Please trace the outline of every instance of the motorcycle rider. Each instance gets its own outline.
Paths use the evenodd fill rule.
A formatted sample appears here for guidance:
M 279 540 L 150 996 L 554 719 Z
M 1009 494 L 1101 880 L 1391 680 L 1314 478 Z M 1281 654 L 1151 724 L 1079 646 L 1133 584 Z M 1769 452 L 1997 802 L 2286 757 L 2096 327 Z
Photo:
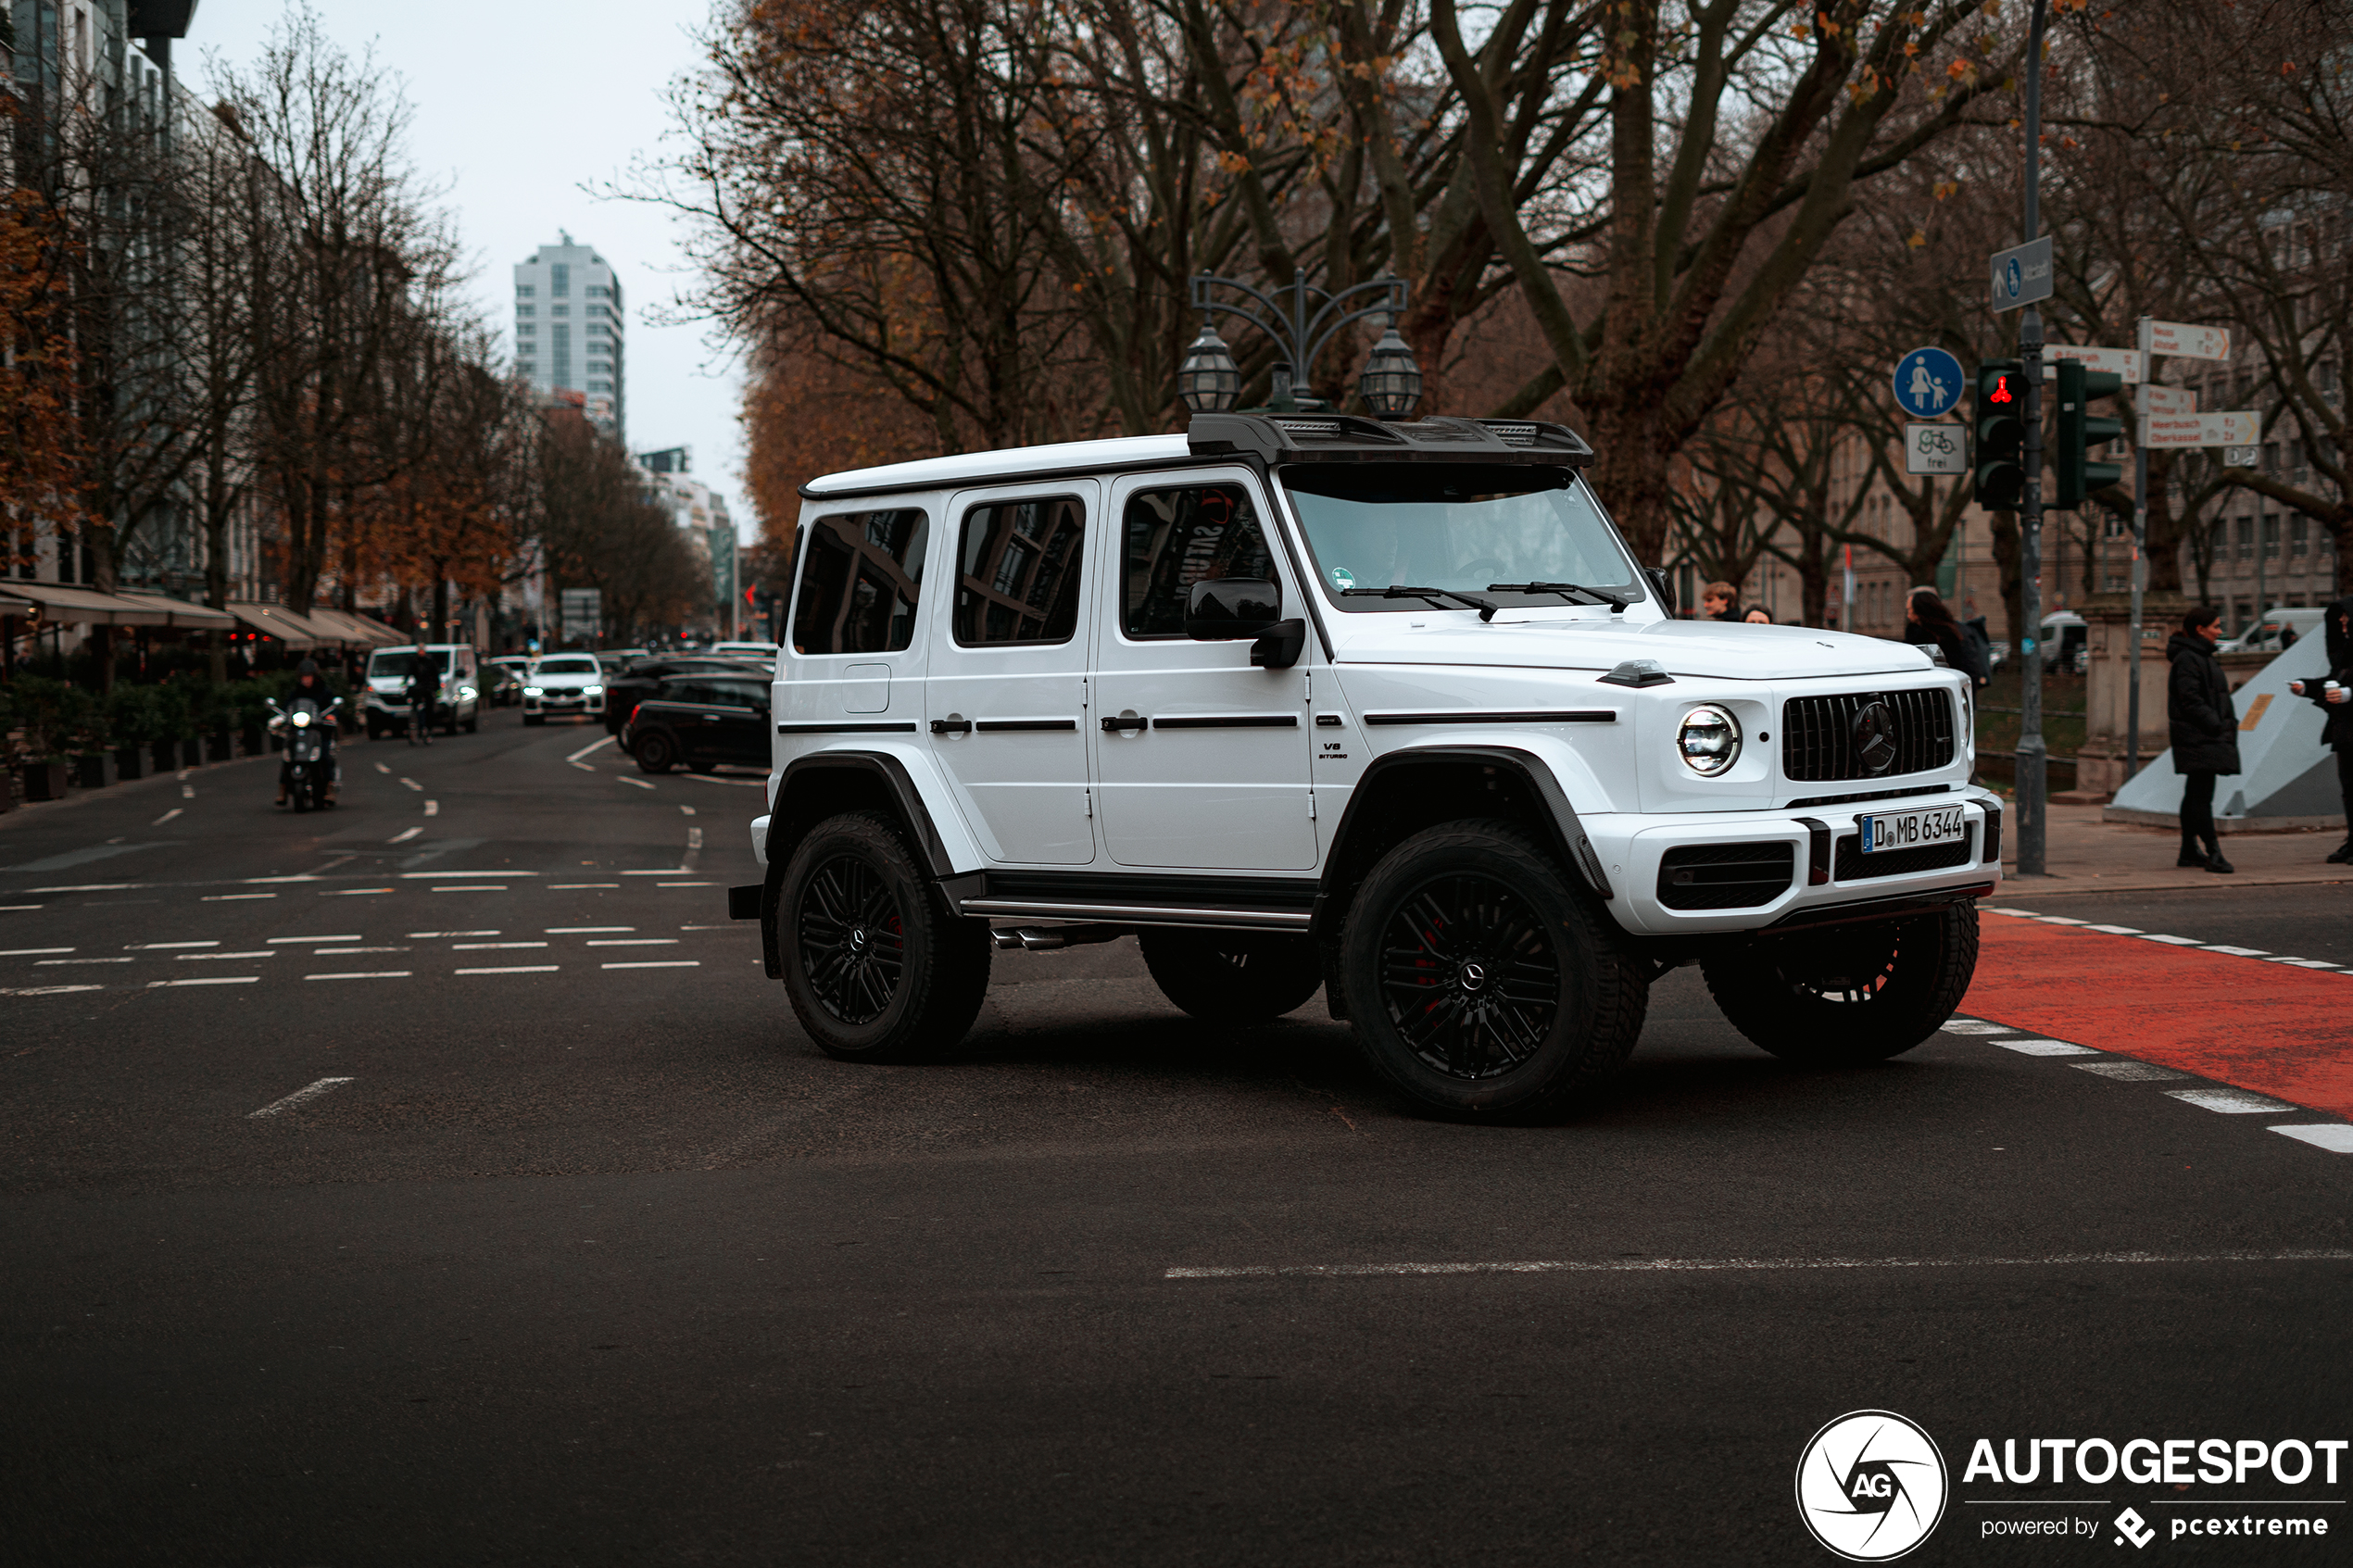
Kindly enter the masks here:
M 409 744 L 431 744 L 430 729 L 435 716 L 442 683 L 438 659 L 432 653 L 422 649 L 412 657 L 414 660 L 406 693 L 410 709 Z
M 322 760 L 327 771 L 325 803 L 333 806 L 339 784 L 340 764 L 335 747 L 336 720 L 329 709 L 333 696 L 313 659 L 304 658 L 297 669 L 296 684 L 289 695 L 289 711 L 294 702 L 308 698 L 316 709 L 313 722 L 320 732 Z M 292 763 L 291 747 L 282 763 L 276 805 L 283 808 L 288 802 Z M 273 721 L 272 729 L 281 727 Z

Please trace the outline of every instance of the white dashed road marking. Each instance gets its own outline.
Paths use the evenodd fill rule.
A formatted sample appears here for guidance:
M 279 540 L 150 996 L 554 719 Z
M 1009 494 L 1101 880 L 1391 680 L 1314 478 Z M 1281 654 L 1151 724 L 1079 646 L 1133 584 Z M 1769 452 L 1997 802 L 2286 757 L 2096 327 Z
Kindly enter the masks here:
M 355 1081 L 350 1076 L 322 1078 L 250 1114 L 248 1119 L 274 1116 L 318 1098 L 343 1085 Z
M 408 971 L 391 972 L 354 972 L 314 973 L 303 977 L 308 981 L 330 981 L 410 977 L 413 972 Z
M 157 988 L 258 983 L 260 976 L 255 975 L 240 976 L 205 976 L 153 981 L 148 983 L 148 988 Z
M 158 950 L 186 948 L 217 948 L 222 944 L 216 940 L 192 940 L 125 945 L 128 950 Z
M 495 884 L 467 884 L 435 886 L 430 890 L 434 893 L 491 893 L 507 891 L 506 886 Z
M 1947 1022 L 1943 1027 L 1944 1033 L 1969 1035 L 1987 1035 L 2014 1034 L 2019 1032 L 2009 1026 L 1969 1019 L 1954 1019 Z
M 390 774 L 391 771 L 388 766 L 381 762 L 375 764 L 378 771 L 382 774 Z
M 2200 946 L 2197 939 L 2169 935 L 2145 933 L 2140 935 L 2142 939 L 2167 945 L 2191 947 Z
M 549 945 L 547 941 L 460 942 L 452 944 L 453 950 L 514 949 L 522 948 L 547 948 Z
M 468 968 L 458 968 L 453 973 L 464 975 L 510 974 L 554 972 L 561 966 L 553 964 L 544 965 Z
M 2232 956 L 2249 957 L 2263 957 L 2268 955 L 2268 950 L 2254 949 L 2233 946 L 2216 945 L 2206 945 L 2205 950 Z
M 619 775 L 621 782 L 648 790 L 653 790 L 656 786 L 652 784 L 645 780 L 623 774 Z
M 65 994 L 101 990 L 105 987 L 98 985 L 84 984 L 26 987 L 0 988 L 0 995 L 29 997 Z
M 1171 1280 L 1290 1277 L 1327 1278 L 1562 1273 L 1579 1273 L 1958 1268 L 2353 1261 L 2353 1249 L 2315 1249 L 2170 1254 L 2133 1251 L 2048 1255 L 2041 1257 L 1656 1259 L 1399 1263 L 1361 1263 L 1167 1268 L 1162 1277 Z
M 182 961 L 197 960 L 238 960 L 273 958 L 278 955 L 273 949 L 230 952 L 194 952 L 174 954 L 175 959 Z
M 398 844 L 415 838 L 422 834 L 422 827 L 413 825 L 385 842 L 389 844 Z
M 438 816 L 438 801 L 434 799 L 428 799 L 423 804 L 423 814 L 429 818 Z
M 268 938 L 267 942 L 271 946 L 287 945 L 306 945 L 356 942 L 363 939 L 360 934 L 338 934 L 311 936 L 283 936 Z
M 619 884 L 598 883 L 574 884 L 546 884 L 549 890 L 618 889 Z
M 613 934 L 635 932 L 635 926 L 616 925 L 599 925 L 596 926 L 571 926 L 556 928 L 544 928 L 547 935 Z M 69 947 L 55 949 L 29 949 L 26 951 L 70 951 Z
M 183 783 L 182 786 L 182 798 L 192 799 L 195 797 L 194 787 Z
M 130 957 L 111 957 L 107 958 L 52 959 L 36 960 L 36 967 L 119 963 L 128 963 L 133 961 Z
M 2226 1114 L 2273 1113 L 2292 1111 L 2297 1107 L 2271 1098 L 2234 1088 L 2214 1087 L 2163 1091 L 2168 1096 L 2206 1110 Z
M 74 947 L 68 946 L 0 950 L 0 957 L 32 956 L 70 953 L 75 950 Z M 601 928 L 605 929 L 629 929 L 627 928 Z
M 2331 1152 L 2353 1154 L 2353 1124 L 2341 1123 L 2301 1125 L 2274 1125 L 2270 1130 L 2307 1143 Z
M 653 961 L 605 962 L 600 967 L 606 970 L 628 970 L 678 967 L 699 967 L 699 960 L 651 960 Z
M 174 808 L 154 820 L 151 825 L 157 826 L 163 825 L 182 813 L 183 808 Z
M 247 893 L 232 895 L 203 896 L 200 901 L 236 901 L 274 898 L 277 895 L 270 893 Z
M 2077 1062 L 2069 1064 L 2077 1069 L 2112 1079 L 2130 1082 L 2173 1081 L 2189 1075 L 2181 1072 L 2133 1059 L 2117 1059 L 2092 1062 Z
M 422 788 L 422 784 L 412 779 L 403 776 L 397 781 L 411 790 L 421 792 Z
M 690 817 L 697 814 L 696 808 L 690 805 L 681 804 L 680 809 L 683 814 Z
M 565 761 L 577 763 L 592 753 L 607 746 L 616 745 L 617 737 L 610 734 L 567 756 Z
M 499 936 L 502 933 L 497 930 L 476 930 L 471 931 L 426 932 L 412 932 L 405 934 L 409 940 L 458 939 Z
M 601 947 L 663 945 L 678 945 L 678 938 L 607 938 L 590 940 L 585 945 L 590 947 Z
M 2012 1039 L 1997 1038 L 1989 1042 L 2010 1050 L 2034 1057 L 2056 1057 L 2102 1054 L 2092 1048 L 2066 1042 L 2047 1039 Z
M 2086 929 L 2106 934 L 2124 935 L 2139 935 L 2144 934 L 2138 929 L 2109 924 L 2093 924 Z

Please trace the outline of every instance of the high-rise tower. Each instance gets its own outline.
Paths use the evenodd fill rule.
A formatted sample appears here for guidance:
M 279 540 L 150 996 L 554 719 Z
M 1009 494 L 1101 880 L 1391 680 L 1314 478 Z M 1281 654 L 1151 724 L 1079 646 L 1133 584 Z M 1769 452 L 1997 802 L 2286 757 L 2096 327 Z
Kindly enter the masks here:
M 624 439 L 624 316 L 623 292 L 612 268 L 602 257 L 560 230 L 560 244 L 541 246 L 533 258 L 514 266 L 517 372 L 545 398 L 564 391 L 582 394 L 588 420 L 616 440 Z

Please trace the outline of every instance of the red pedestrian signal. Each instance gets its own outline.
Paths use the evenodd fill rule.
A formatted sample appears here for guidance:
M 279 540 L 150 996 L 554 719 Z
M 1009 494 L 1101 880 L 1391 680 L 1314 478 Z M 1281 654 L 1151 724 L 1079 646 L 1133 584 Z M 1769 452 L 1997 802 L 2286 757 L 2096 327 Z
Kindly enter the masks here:
M 2015 401 L 2015 395 L 2010 387 L 2010 377 L 2007 371 L 1993 373 L 1990 377 L 1991 386 L 1986 395 L 1986 402 L 1995 405 L 2008 405 Z
M 2021 415 L 2022 364 L 2015 360 L 1981 363 L 1977 379 L 1978 406 L 1974 420 L 1976 441 L 1973 470 L 1973 500 L 1988 510 L 2015 510 L 2023 499 L 2026 478 L 2023 455 L 2025 429 Z

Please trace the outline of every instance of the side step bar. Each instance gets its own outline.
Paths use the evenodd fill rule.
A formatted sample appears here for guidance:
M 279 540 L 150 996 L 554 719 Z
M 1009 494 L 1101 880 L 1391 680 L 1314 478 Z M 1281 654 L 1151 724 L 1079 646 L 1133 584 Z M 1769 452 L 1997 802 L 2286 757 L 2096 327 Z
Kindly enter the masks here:
M 957 907 L 963 915 L 1076 922 L 1107 922 L 1127 926 L 1140 925 L 1210 926 L 1304 933 L 1313 919 L 1311 912 L 1257 909 L 1189 907 L 1177 905 L 1087 903 L 985 897 L 961 900 Z

